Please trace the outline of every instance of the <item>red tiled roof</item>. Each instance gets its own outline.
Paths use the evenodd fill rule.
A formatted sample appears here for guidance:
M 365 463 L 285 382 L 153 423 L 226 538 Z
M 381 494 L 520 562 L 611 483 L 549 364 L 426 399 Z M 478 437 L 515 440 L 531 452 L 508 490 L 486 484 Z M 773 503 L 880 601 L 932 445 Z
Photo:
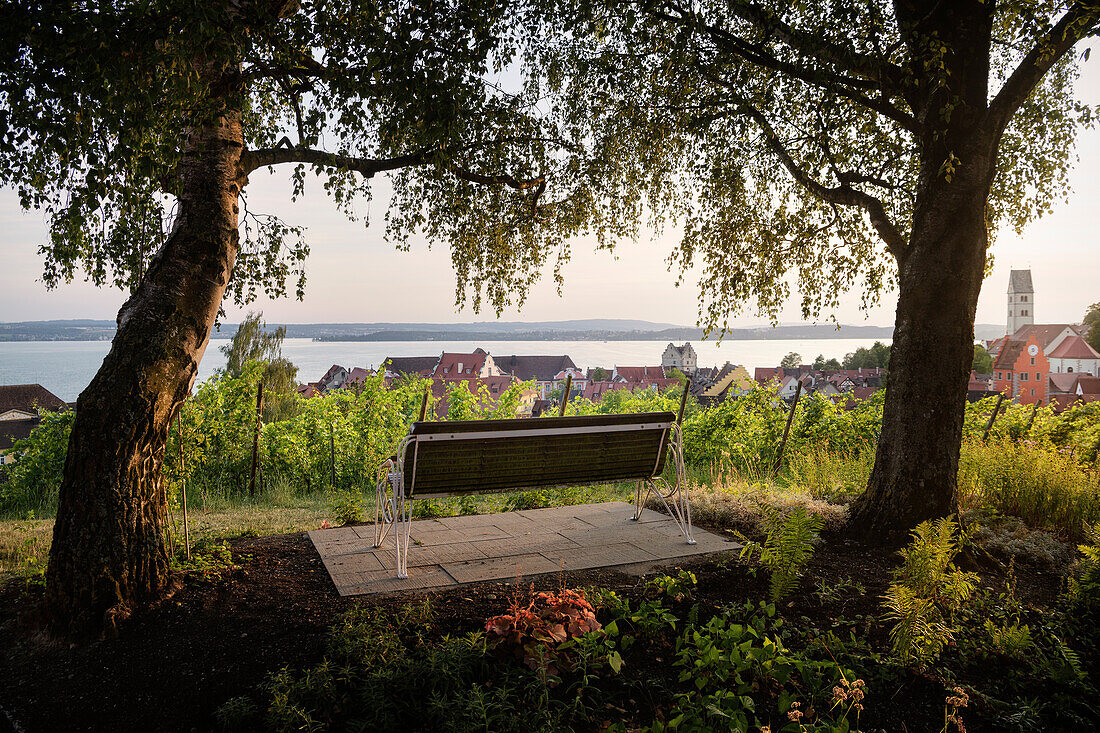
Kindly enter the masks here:
M 494 356 L 494 362 L 504 373 L 512 374 L 522 381 L 534 380 L 539 381 L 552 381 L 557 374 L 568 368 L 577 369 L 576 365 L 568 355 L 511 355 L 507 356 Z
M 648 381 L 665 378 L 663 367 L 658 366 L 626 367 L 616 366 L 615 370 L 615 374 L 629 382 L 639 382 Z
M 1071 329 L 1075 333 L 1079 333 L 1078 328 L 1073 324 L 1029 324 L 1021 327 L 1009 338 L 1014 341 L 1026 341 L 1030 338 L 1034 338 L 1045 351 L 1049 344 L 1067 328 Z
M 1081 337 L 1077 335 L 1072 335 L 1064 339 L 1053 352 L 1047 356 L 1051 358 L 1076 359 L 1100 359 L 1100 354 L 1094 349 Z
M 1100 395 L 1100 377 L 1088 375 L 1080 375 L 1078 379 L 1078 392 L 1082 395 Z
M 347 386 L 353 383 L 364 384 L 368 378 L 372 376 L 374 372 L 360 367 L 355 367 L 350 370 L 349 375 L 345 383 Z
M 603 381 L 592 381 L 587 384 L 583 392 L 583 397 L 588 400 L 595 402 L 599 401 L 604 394 L 623 389 L 630 389 L 631 385 L 625 382 Z
M 44 410 L 55 410 L 67 408 L 67 404 L 55 395 L 39 384 L 0 385 L 0 414 L 12 410 L 19 410 L 34 413 L 39 409 Z
M 995 369 L 1011 371 L 1015 368 L 1016 361 L 1026 346 L 1026 342 L 1022 340 L 1017 340 L 1013 339 L 1005 342 L 1000 351 L 994 364 Z
M 782 380 L 783 376 L 783 368 L 763 368 L 757 367 L 754 371 L 754 380 L 759 383 L 763 384 L 775 379 Z
M 486 359 L 485 351 L 478 350 L 472 353 L 452 353 L 444 352 L 441 356 L 434 372 L 434 376 L 448 378 L 462 378 L 478 376 Z
M 1075 391 L 1077 380 L 1081 375 L 1076 373 L 1062 373 L 1057 372 L 1049 374 L 1050 383 L 1049 388 L 1052 395 L 1059 393 L 1064 393 L 1069 394 Z

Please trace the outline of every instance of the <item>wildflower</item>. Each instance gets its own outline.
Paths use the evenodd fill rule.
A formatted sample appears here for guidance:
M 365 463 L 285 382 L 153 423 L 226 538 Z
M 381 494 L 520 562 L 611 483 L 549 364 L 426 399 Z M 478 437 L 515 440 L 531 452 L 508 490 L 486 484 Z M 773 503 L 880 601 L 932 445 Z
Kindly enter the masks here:
M 789 719 L 793 722 L 798 722 L 803 716 L 802 710 L 797 709 L 800 707 L 800 703 L 796 701 L 791 703 L 791 708 L 787 714 Z

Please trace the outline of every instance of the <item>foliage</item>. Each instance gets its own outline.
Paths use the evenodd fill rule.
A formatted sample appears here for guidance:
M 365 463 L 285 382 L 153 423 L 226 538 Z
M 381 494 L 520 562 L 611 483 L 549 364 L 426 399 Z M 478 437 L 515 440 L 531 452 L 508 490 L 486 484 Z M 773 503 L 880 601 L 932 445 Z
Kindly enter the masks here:
M 942 148 L 961 122 L 988 106 L 987 89 L 962 89 L 967 74 L 986 69 L 994 95 L 1032 47 L 1045 50 L 1035 74 L 1011 84 L 1037 84 L 1034 94 L 1021 94 L 998 124 L 1006 125 L 988 203 L 990 231 L 1006 224 L 1020 229 L 1066 193 L 1077 130 L 1093 121 L 1093 109 L 1075 101 L 1071 92 L 1079 58 L 1066 49 L 1097 25 L 1097 11 L 1089 5 L 1055 54 L 1045 35 L 1061 14 L 1060 5 L 1024 10 L 1016 2 L 989 7 L 982 28 L 992 27 L 992 40 L 956 16 L 957 4 L 939 6 L 912 24 L 901 7 L 882 2 L 829 4 L 706 2 L 690 6 L 619 8 L 591 2 L 548 7 L 544 13 L 545 49 L 529 64 L 532 80 L 561 100 L 561 116 L 578 127 L 577 140 L 607 164 L 605 187 L 631 213 L 651 212 L 657 225 L 675 221 L 684 232 L 671 262 L 685 274 L 699 267 L 704 326 L 718 331 L 749 302 L 772 318 L 796 286 L 804 318 L 835 306 L 840 293 L 862 288 L 869 304 L 895 280 L 895 263 L 914 227 L 914 202 L 928 191 L 929 168 L 960 184 L 976 157 Z M 577 29 L 566 37 L 551 33 L 562 27 Z M 968 136 L 983 132 L 965 125 Z
M 796 589 L 804 567 L 811 557 L 824 522 L 821 517 L 807 513 L 804 507 L 795 508 L 784 515 L 773 507 L 762 506 L 763 522 L 766 538 L 762 545 L 754 542 L 747 542 L 741 553 L 741 557 L 757 554 L 760 562 L 770 570 L 769 596 L 773 602 L 783 599 Z
M 226 366 L 223 373 L 235 379 L 244 376 L 249 363 L 255 361 L 263 364 L 263 372 L 259 380 L 263 385 L 264 391 L 263 421 L 270 422 L 291 417 L 296 407 L 295 395 L 298 368 L 282 356 L 281 348 L 286 330 L 284 325 L 268 333 L 261 312 L 250 312 L 239 325 L 230 342 L 219 347 L 226 359 Z
M 355 730 L 512 731 L 522 733 L 568 729 L 574 716 L 583 721 L 586 710 L 578 699 L 551 697 L 547 681 L 525 666 L 500 662 L 490 653 L 484 634 L 472 633 L 455 637 L 431 635 L 435 615 L 428 605 L 409 606 L 394 614 L 369 606 L 356 607 L 344 615 L 334 627 L 323 662 L 301 671 L 280 670 L 269 677 L 263 693 L 262 720 L 251 720 L 252 728 L 277 731 L 315 730 L 328 727 Z M 572 689 L 560 689 L 559 696 L 568 695 Z M 572 692 L 583 695 L 583 688 Z
M 986 443 L 973 439 L 965 441 L 960 458 L 959 477 L 960 504 L 964 507 L 979 508 L 1019 517 L 1031 527 L 1056 531 L 1071 537 L 1078 536 L 1082 526 L 1100 520 L 1100 473 L 1084 468 L 1072 450 L 1066 447 L 1058 448 L 1045 441 L 1016 441 L 1001 439 Z
M 800 354 L 794 352 L 790 352 L 781 359 L 779 366 L 785 369 L 791 369 L 799 367 L 802 362 L 802 358 Z
M 713 617 L 705 624 L 689 628 L 677 639 L 675 667 L 680 670 L 678 681 L 684 687 L 677 693 L 666 723 L 655 723 L 650 730 L 661 732 L 666 731 L 747 730 L 766 725 L 773 716 L 771 705 L 776 705 L 778 714 L 798 724 L 797 730 L 843 731 L 856 730 L 866 688 L 863 682 L 834 662 L 818 661 L 786 648 L 778 632 L 783 626 L 773 606 L 761 604 L 758 609 L 749 604 L 744 609 L 728 610 Z M 830 709 L 816 721 L 809 717 L 811 709 Z M 767 708 L 758 701 L 760 690 L 769 690 Z M 834 690 L 831 710 L 827 704 L 830 688 Z
M 20 516 L 31 512 L 38 515 L 50 515 L 55 511 L 74 413 L 67 411 L 43 412 L 38 425 L 27 438 L 14 442 L 11 453 L 18 459 L 13 463 L 8 463 L 1 469 L 6 476 L 6 481 L 0 482 L 0 514 Z
M 563 588 L 556 592 L 535 592 L 532 584 L 525 605 L 516 595 L 506 613 L 489 618 L 485 623 L 485 632 L 492 645 L 522 660 L 527 666 L 545 675 L 556 676 L 560 667 L 571 667 L 571 661 L 568 656 L 558 653 L 559 644 L 598 631 L 602 628 L 596 618 L 595 611 L 582 592 Z
M 1080 562 L 1077 577 L 1070 579 L 1070 588 L 1069 597 L 1071 602 L 1086 605 L 1100 606 L 1100 521 L 1084 528 L 1085 542 L 1079 545 L 1078 549 L 1083 556 Z
M 697 583 L 697 578 L 693 572 L 681 569 L 675 576 L 664 574 L 647 581 L 646 587 L 656 591 L 675 602 L 680 602 L 691 599 L 693 590 Z
M 924 665 L 936 658 L 952 638 L 952 617 L 972 595 L 978 579 L 976 574 L 959 570 L 954 566 L 954 560 L 966 538 L 952 518 L 942 518 L 934 522 L 924 521 L 913 530 L 910 544 L 901 550 L 902 566 L 894 571 L 894 580 L 883 597 L 886 619 L 894 623 L 889 633 L 894 652 L 902 661 Z
M 471 291 L 476 309 L 485 299 L 497 309 L 522 298 L 551 257 L 564 255 L 568 237 L 590 230 L 602 241 L 622 233 L 612 207 L 600 206 L 592 174 L 571 154 L 572 142 L 523 89 L 501 87 L 498 74 L 518 61 L 521 36 L 515 3 L 447 2 L 425 8 L 391 1 L 368 7 L 355 4 L 279 3 L 246 14 L 170 0 L 153 5 L 127 0 L 102 7 L 50 9 L 30 3 L 6 3 L 0 16 L 0 47 L 6 50 L 0 69 L 0 104 L 7 112 L 0 134 L 0 183 L 17 187 L 23 207 L 43 210 L 49 223 L 44 280 L 51 286 L 85 272 L 92 282 L 134 290 L 171 229 L 172 197 L 179 191 L 181 160 L 190 154 L 187 133 L 226 115 L 241 117 L 246 152 L 242 170 L 286 167 L 292 195 L 303 196 L 310 173 L 319 176 L 322 189 L 349 218 L 358 220 L 357 203 L 370 198 L 374 173 L 391 173 L 386 236 L 403 248 L 417 233 L 451 246 L 461 299 Z M 249 208 L 244 200 L 238 255 L 228 293 L 236 302 L 285 295 L 289 285 L 302 295 L 308 247 L 299 228 Z
M 974 344 L 974 354 L 971 369 L 978 374 L 991 374 L 993 370 L 993 361 L 992 357 L 982 344 Z
M 358 489 L 349 488 L 347 489 L 334 489 L 332 493 L 332 509 L 336 519 L 343 525 L 359 522 L 363 520 L 363 499 L 362 494 Z
M 1088 309 L 1083 319 L 1083 323 L 1089 327 L 1086 340 L 1095 350 L 1100 351 L 1100 303 L 1093 303 Z

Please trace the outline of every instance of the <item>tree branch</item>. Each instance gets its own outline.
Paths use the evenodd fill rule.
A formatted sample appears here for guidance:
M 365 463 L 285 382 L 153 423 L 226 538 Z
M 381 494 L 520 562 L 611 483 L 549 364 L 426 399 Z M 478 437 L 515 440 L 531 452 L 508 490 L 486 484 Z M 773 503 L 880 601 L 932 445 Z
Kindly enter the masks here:
M 884 96 L 876 99 L 866 95 L 863 91 L 880 88 L 877 82 L 832 73 L 820 68 L 808 68 L 776 57 L 761 46 L 702 20 L 695 12 L 670 2 L 669 5 L 680 15 L 651 11 L 654 16 L 682 27 L 691 27 L 708 35 L 718 47 L 756 66 L 783 73 L 812 85 L 832 92 L 870 110 L 891 119 L 913 134 L 917 134 L 918 128 L 914 117 L 893 105 Z
M 817 35 L 807 34 L 796 29 L 781 20 L 778 16 L 766 9 L 745 0 L 732 0 L 728 7 L 733 14 L 762 31 L 778 39 L 799 54 L 824 62 L 832 63 L 837 67 L 862 78 L 876 82 L 882 88 L 888 88 L 901 93 L 904 70 L 884 58 L 859 53 L 853 49 L 825 41 Z
M 853 188 L 847 183 L 833 187 L 826 186 L 813 178 L 796 163 L 767 118 L 761 111 L 744 99 L 735 100 L 744 114 L 754 121 L 761 130 L 769 147 L 795 180 L 812 194 L 826 203 L 857 206 L 867 211 L 872 224 L 889 251 L 900 262 L 905 254 L 907 246 L 905 239 L 890 219 L 881 200 L 865 192 Z
M 1049 69 L 1058 61 L 1079 41 L 1096 31 L 1100 23 L 1100 3 L 1079 0 L 1072 4 L 1059 21 L 1033 47 L 1013 72 L 989 105 L 985 118 L 984 124 L 995 133 L 1002 133 L 1011 118 L 1040 82 Z
M 368 178 L 373 177 L 376 173 L 425 164 L 431 159 L 428 150 L 390 158 L 372 159 L 340 155 L 319 150 L 302 148 L 268 148 L 266 149 L 246 150 L 241 157 L 241 163 L 245 176 L 258 168 L 286 163 L 302 163 L 318 166 L 338 168 L 357 172 Z

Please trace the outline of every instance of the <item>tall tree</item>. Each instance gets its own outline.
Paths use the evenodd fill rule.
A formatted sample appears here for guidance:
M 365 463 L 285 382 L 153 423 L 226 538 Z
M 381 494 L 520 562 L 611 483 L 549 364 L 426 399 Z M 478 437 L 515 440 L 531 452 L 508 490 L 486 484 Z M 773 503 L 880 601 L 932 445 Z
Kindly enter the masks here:
M 1098 351 L 1100 351 L 1100 303 L 1094 303 L 1088 309 L 1083 319 L 1083 323 L 1089 327 L 1086 339 L 1091 346 Z
M 566 237 L 593 224 L 591 177 L 567 162 L 552 124 L 536 115 L 536 100 L 508 87 L 503 70 L 511 64 L 518 44 L 508 0 L 405 2 L 398 0 L 250 0 L 204 3 L 187 0 L 116 0 L 107 4 L 17 0 L 0 5 L 0 183 L 16 186 L 23 206 L 45 212 L 51 239 L 41 247 L 49 286 L 86 272 L 93 282 L 129 288 L 109 355 L 78 401 L 64 472 L 47 576 L 46 602 L 54 631 L 77 636 L 111 628 L 136 605 L 161 596 L 170 582 L 164 535 L 166 502 L 161 470 L 168 427 L 192 385 L 224 297 L 247 303 L 259 291 L 282 296 L 290 282 L 301 295 L 307 247 L 298 228 L 248 208 L 244 193 L 251 177 L 287 165 L 293 195 L 301 196 L 312 173 L 349 217 L 378 174 L 388 174 L 393 193 L 386 219 L 388 237 L 404 248 L 415 232 L 450 246 L 459 282 L 458 295 L 499 307 L 522 296 L 547 259 L 564 254 Z
M 926 0 L 695 0 L 646 0 L 607 4 L 593 0 L 578 0 L 542 17 L 547 29 L 572 20 L 573 33 L 546 41 L 543 56 L 561 116 L 586 131 L 585 143 L 607 162 L 604 190 L 638 213 L 645 207 L 657 222 L 678 221 L 684 232 L 671 264 L 701 268 L 704 325 L 718 330 L 748 301 L 773 318 L 794 285 L 800 290 L 804 317 L 835 308 L 839 294 L 860 286 L 869 304 L 889 285 L 899 292 L 881 437 L 867 492 L 852 506 L 850 526 L 871 539 L 898 540 L 920 520 L 953 512 L 967 378 L 971 366 L 975 310 L 992 235 L 1000 225 L 1021 228 L 1065 193 L 1077 128 L 1093 121 L 1094 110 L 1072 101 L 1076 43 L 1096 33 L 1100 9 L 1098 1 Z
M 282 355 L 282 345 L 286 332 L 285 326 L 280 326 L 269 332 L 260 312 L 249 312 L 239 325 L 229 343 L 221 346 L 220 350 L 226 358 L 225 374 L 234 378 L 242 376 L 248 363 L 253 361 L 262 362 L 264 370 L 260 379 L 263 386 L 263 421 L 269 421 L 288 418 L 294 414 L 296 406 L 297 367 Z
M 802 364 L 802 359 L 801 355 L 795 352 L 790 352 L 781 359 L 779 366 L 784 369 L 797 368 Z

